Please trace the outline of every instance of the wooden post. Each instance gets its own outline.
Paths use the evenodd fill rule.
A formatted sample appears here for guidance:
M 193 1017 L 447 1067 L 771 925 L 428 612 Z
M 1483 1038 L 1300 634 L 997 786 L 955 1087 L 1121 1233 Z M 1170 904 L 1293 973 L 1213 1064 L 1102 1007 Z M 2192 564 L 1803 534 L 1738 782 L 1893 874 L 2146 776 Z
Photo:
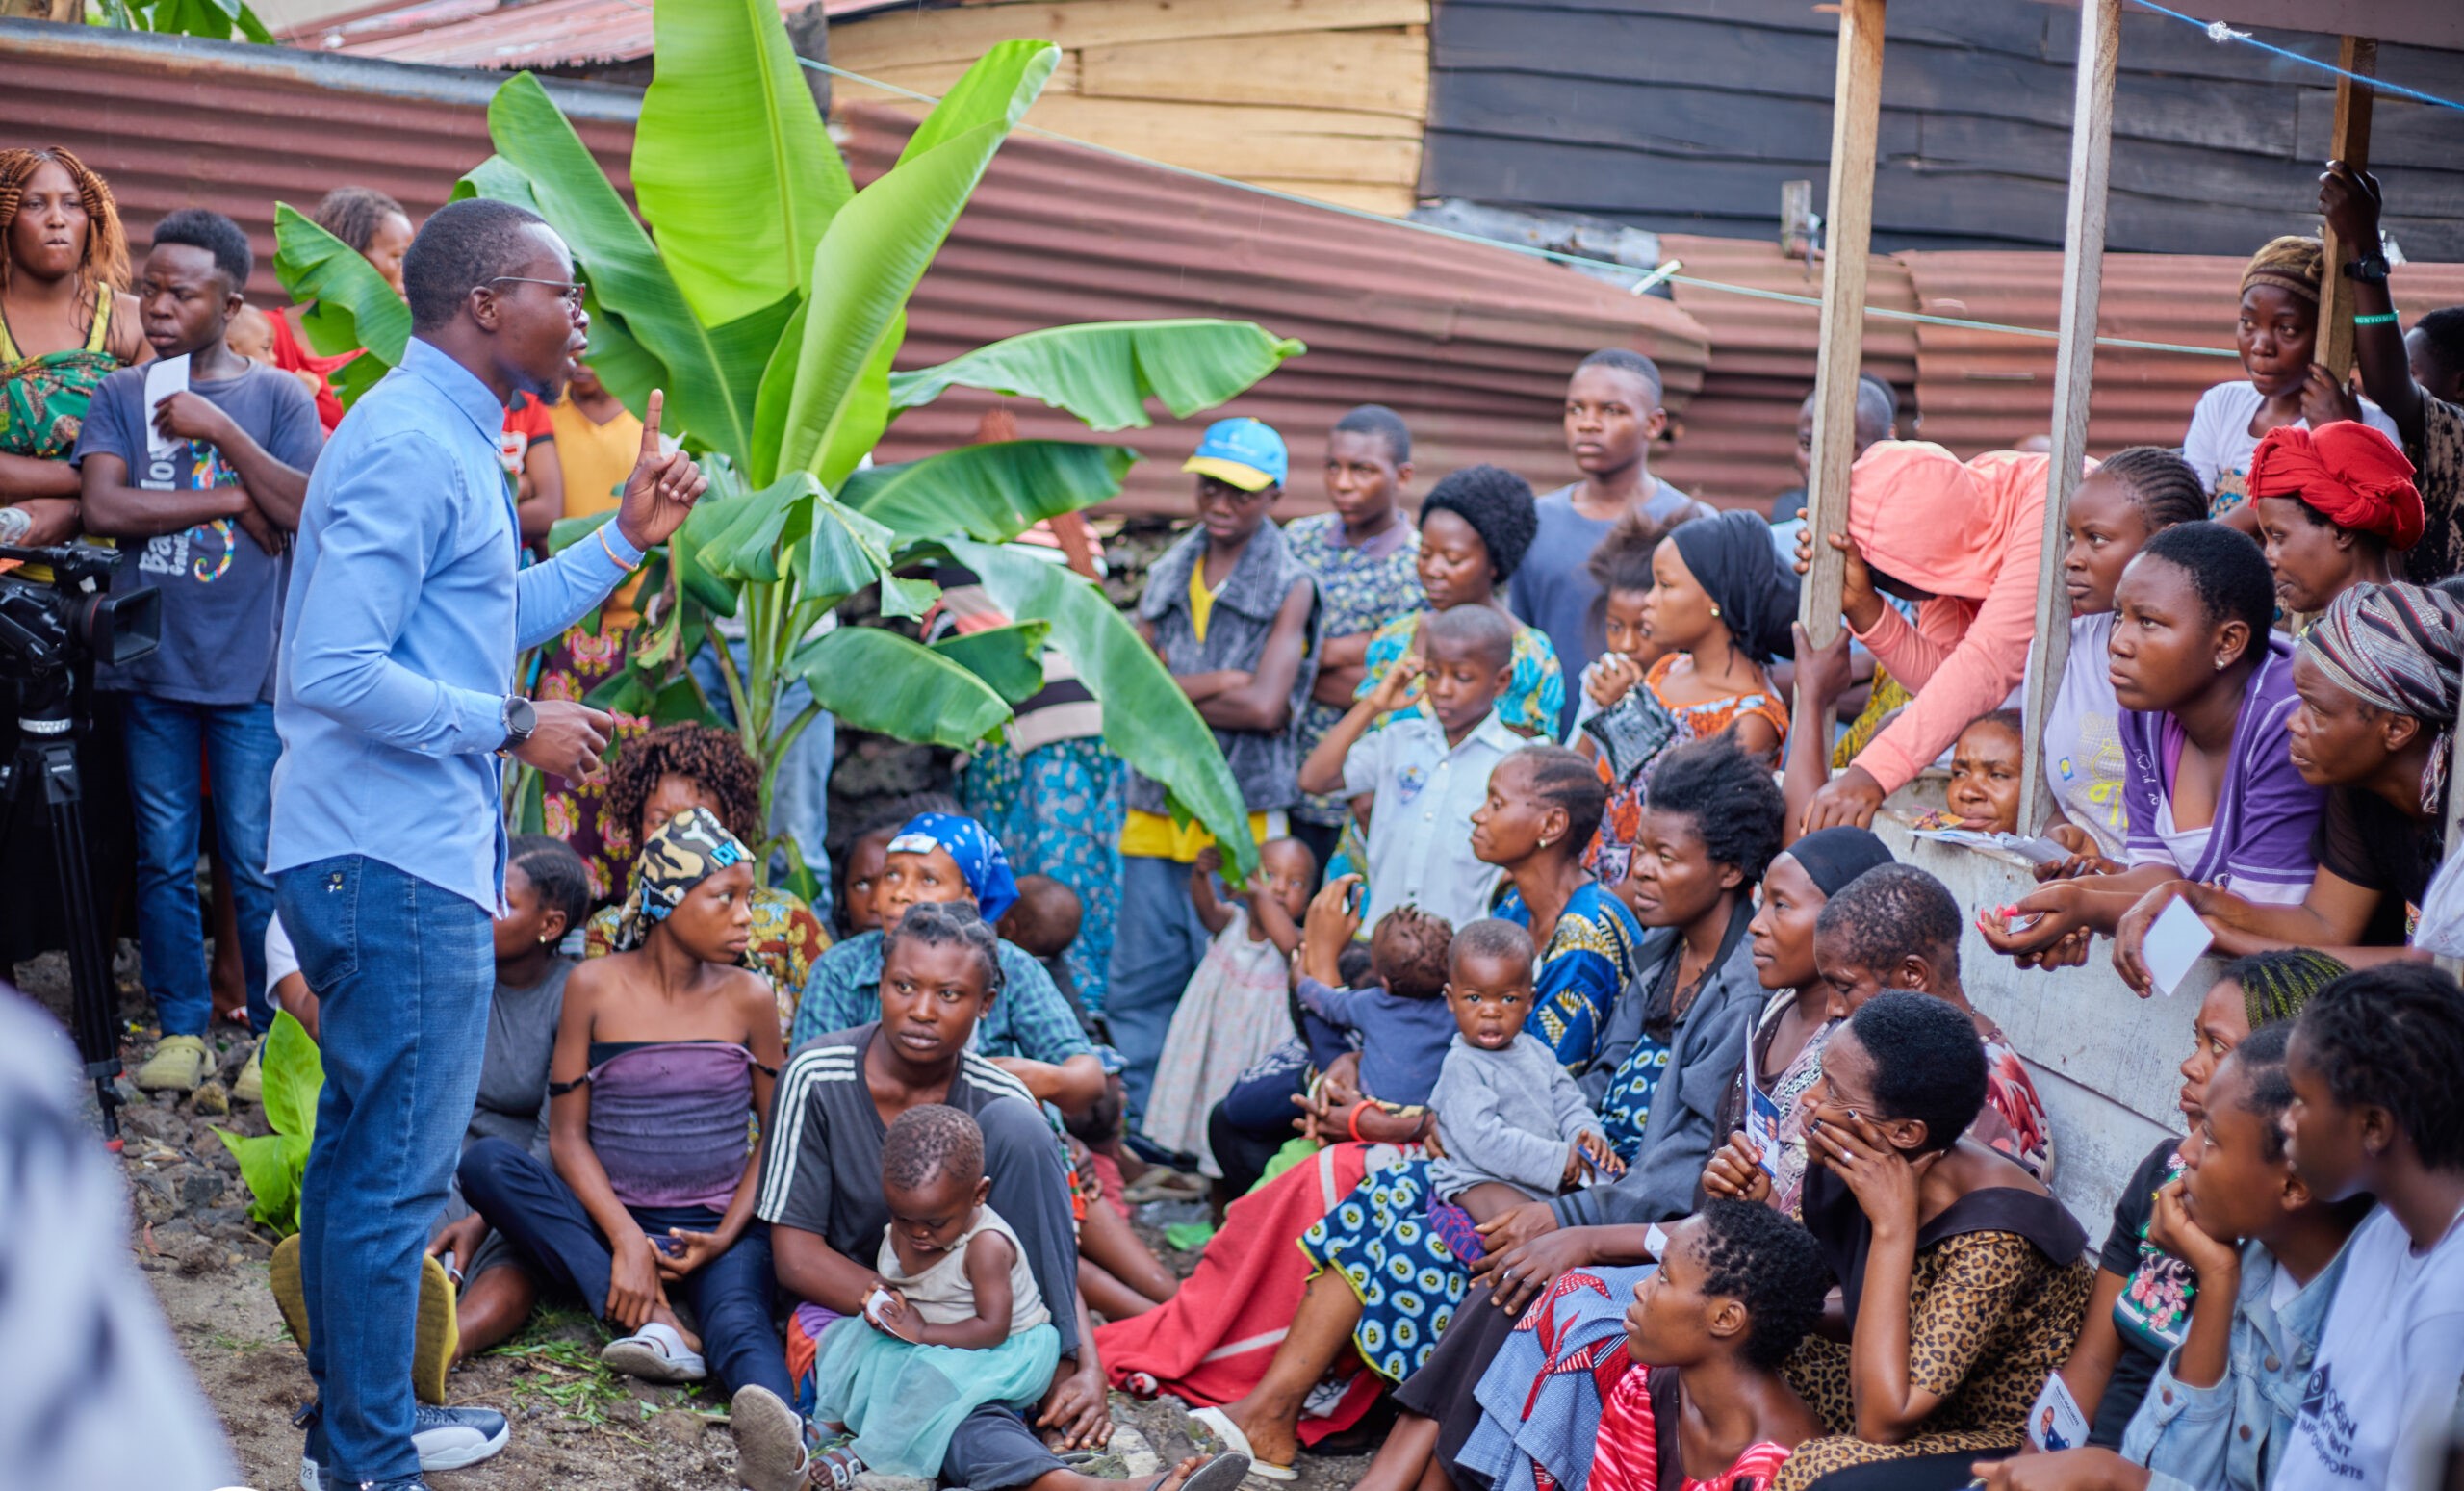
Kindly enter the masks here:
M 2324 260 L 2320 315 L 2320 360 L 2341 384 L 2348 377 L 2353 362 L 2353 300 L 2350 283 L 2341 272 L 2344 264 L 2363 254 L 2377 251 L 2378 244 L 2341 244 L 2333 232 L 2323 226 Z M 2329 158 L 2346 161 L 2357 171 L 2367 170 L 2369 163 L 2374 88 L 2347 79 L 2338 79 Z M 2339 65 L 2348 72 L 2374 77 L 2378 42 L 2371 39 L 2345 35 L 2340 43 Z
M 2080 479 L 2086 449 L 2106 228 L 2114 99 L 2120 24 L 2120 0 L 2082 0 L 2075 85 L 2071 161 L 2054 391 L 2052 440 L 2039 572 L 2034 649 L 2024 700 L 2023 778 L 2027 792 L 2021 822 L 2029 833 L 2040 833 L 2054 807 L 2042 758 L 2045 722 L 2068 660 L 2070 606 L 2062 570 L 2067 503 Z
M 1807 509 L 1813 539 L 1811 566 L 1802 590 L 1800 617 L 1816 648 L 1830 644 L 1841 629 L 1842 558 L 1822 537 L 1846 530 L 1849 470 L 1855 455 L 1855 409 L 1861 367 L 1884 49 L 1885 0 L 1841 0 L 1817 370 L 1817 393 Z

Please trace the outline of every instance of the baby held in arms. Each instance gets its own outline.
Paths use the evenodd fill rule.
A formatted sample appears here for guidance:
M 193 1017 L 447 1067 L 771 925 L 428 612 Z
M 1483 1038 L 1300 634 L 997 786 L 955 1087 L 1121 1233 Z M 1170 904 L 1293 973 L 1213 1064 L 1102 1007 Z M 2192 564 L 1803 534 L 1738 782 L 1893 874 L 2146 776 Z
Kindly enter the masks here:
M 1601 1121 L 1547 1043 L 1523 1030 L 1533 1002 L 1533 945 L 1524 927 L 1489 917 L 1461 928 L 1452 940 L 1446 996 L 1457 1027 L 1431 1097 L 1442 1157 L 1432 1163 L 1429 1179 L 1437 1194 L 1484 1222 L 1527 1200 L 1542 1199 L 1573 1187 L 1587 1173 L 1612 1177 L 1625 1170 L 1604 1138 Z

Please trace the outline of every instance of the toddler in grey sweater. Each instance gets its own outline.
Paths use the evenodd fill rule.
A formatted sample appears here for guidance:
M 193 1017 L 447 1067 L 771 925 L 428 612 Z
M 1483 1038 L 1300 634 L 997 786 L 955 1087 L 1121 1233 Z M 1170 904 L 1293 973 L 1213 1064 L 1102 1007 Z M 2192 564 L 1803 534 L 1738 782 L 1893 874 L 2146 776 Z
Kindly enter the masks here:
M 1430 1182 L 1437 1194 L 1485 1221 L 1525 1200 L 1545 1199 L 1576 1184 L 1587 1168 L 1610 1176 L 1624 1170 L 1606 1144 L 1600 1119 L 1547 1044 L 1522 1028 L 1533 1001 L 1533 945 L 1525 928 L 1490 917 L 1463 928 L 1453 938 L 1446 996 L 1458 1025 L 1430 1097 L 1443 1157 L 1431 1162 Z

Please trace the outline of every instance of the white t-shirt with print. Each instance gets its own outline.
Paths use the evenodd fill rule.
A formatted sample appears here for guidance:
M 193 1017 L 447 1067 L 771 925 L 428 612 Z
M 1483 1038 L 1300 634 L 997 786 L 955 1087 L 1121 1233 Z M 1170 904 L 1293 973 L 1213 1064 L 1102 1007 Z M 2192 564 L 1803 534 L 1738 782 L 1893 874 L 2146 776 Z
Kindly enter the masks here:
M 2271 1482 L 2271 1491 L 2428 1491 L 2436 1482 L 2434 1464 L 2424 1466 L 2425 1452 L 2444 1444 L 2464 1374 L 2464 1227 L 2452 1226 L 2433 1247 L 2418 1255 L 2395 1216 L 2382 1206 L 2373 1211 L 2346 1246 L 2346 1264 L 2282 1460 Z
M 2183 446 L 2184 459 L 2194 468 L 2210 496 L 2210 517 L 2218 517 L 2243 504 L 2246 499 L 2246 480 L 2250 460 L 2261 438 L 2248 430 L 2265 398 L 2247 378 L 2212 386 L 2197 401 Z M 2363 421 L 2401 445 L 2400 433 L 2390 416 L 2367 398 L 2360 399 Z M 2296 420 L 2295 426 L 2308 429 L 2307 421 Z

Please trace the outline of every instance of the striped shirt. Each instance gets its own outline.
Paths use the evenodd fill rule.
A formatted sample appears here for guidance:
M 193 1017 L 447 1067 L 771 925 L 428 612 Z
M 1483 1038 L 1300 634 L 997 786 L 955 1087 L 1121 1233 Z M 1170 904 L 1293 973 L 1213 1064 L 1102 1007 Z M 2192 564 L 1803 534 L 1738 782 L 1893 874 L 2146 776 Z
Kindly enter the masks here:
M 882 1145 L 886 1130 L 863 1074 L 863 1055 L 878 1030 L 877 1022 L 819 1037 L 797 1050 L 777 1081 L 755 1212 L 766 1222 L 816 1235 L 842 1256 L 865 1266 L 879 1250 L 890 1220 L 882 1186 Z M 1076 1258 L 1068 1173 L 1042 1112 L 1021 1081 L 971 1050 L 963 1054 L 942 1101 L 973 1116 L 984 1131 L 990 1204 L 1015 1230 L 1062 1337 L 1062 1354 L 1072 1355 L 1076 1345 Z

